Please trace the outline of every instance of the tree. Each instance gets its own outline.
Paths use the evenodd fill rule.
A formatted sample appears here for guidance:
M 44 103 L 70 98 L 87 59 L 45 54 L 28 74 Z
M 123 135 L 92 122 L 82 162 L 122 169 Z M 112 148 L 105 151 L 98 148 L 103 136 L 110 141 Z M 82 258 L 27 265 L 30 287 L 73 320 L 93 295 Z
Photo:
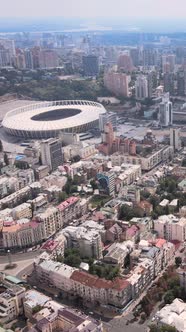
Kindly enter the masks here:
M 163 325 L 160 330 L 160 332 L 177 332 L 176 328 L 172 326 L 167 325 Z
M 152 324 L 149 326 L 150 332 L 159 332 L 159 329 L 157 325 L 156 324 Z
M 180 266 L 182 262 L 182 258 L 180 257 L 176 257 L 175 260 L 176 267 L 179 267 Z
M 133 208 L 129 206 L 126 204 L 125 204 L 121 206 L 120 210 L 120 214 L 119 219 L 123 220 L 127 220 L 128 221 L 134 217 L 141 217 L 141 213 L 140 209 L 136 208 Z
M 158 205 L 160 201 L 159 197 L 154 195 L 151 195 L 149 199 L 150 203 L 153 205 L 153 209 L 155 209 Z
M 9 161 L 7 153 L 4 153 L 4 162 L 7 167 L 9 165 Z
M 77 155 L 73 157 L 72 160 L 74 162 L 79 162 L 81 159 L 82 158 L 78 155 Z
M 165 294 L 164 299 L 165 304 L 171 304 L 175 298 L 172 290 L 170 290 Z
M 0 152 L 4 151 L 3 150 L 3 145 L 1 139 L 0 141 Z
M 39 156 L 39 160 L 37 161 L 39 161 L 39 165 L 42 165 L 41 153 Z
M 35 209 L 33 201 L 32 200 L 30 207 L 32 215 L 32 219 L 34 215 L 34 211 Z
M 66 200 L 67 199 L 67 195 L 66 192 L 60 192 L 58 196 L 58 203 L 60 203 Z
M 90 186 L 91 185 L 93 190 L 98 189 L 98 185 L 96 181 L 95 180 L 91 180 L 90 182 Z
M 42 306 L 38 305 L 36 305 L 33 309 L 32 311 L 33 313 L 34 314 L 38 312 L 42 309 Z

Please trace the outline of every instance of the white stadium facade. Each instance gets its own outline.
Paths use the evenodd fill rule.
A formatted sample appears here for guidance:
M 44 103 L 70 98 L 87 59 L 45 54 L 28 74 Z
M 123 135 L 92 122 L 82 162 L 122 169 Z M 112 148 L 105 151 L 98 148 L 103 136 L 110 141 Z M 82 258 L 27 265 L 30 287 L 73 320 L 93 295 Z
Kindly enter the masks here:
M 6 132 L 11 135 L 20 137 L 37 139 L 53 137 L 59 136 L 60 132 L 79 133 L 84 132 L 94 127 L 98 126 L 99 115 L 106 112 L 105 108 L 100 104 L 95 102 L 82 100 L 62 100 L 60 101 L 51 101 L 32 104 L 17 108 L 10 111 L 4 117 L 2 124 Z

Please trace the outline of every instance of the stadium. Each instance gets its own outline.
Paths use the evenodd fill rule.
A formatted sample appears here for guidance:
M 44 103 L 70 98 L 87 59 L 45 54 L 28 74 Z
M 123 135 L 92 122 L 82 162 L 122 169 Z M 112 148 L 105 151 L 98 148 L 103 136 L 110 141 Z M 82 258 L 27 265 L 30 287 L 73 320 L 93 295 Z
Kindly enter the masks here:
M 6 132 L 11 135 L 20 137 L 38 139 L 53 137 L 58 136 L 60 132 L 77 133 L 84 132 L 98 125 L 99 115 L 106 112 L 105 108 L 100 104 L 92 101 L 76 100 L 63 100 L 61 101 L 44 102 L 33 104 L 31 104 L 11 110 L 4 117 L 2 124 Z

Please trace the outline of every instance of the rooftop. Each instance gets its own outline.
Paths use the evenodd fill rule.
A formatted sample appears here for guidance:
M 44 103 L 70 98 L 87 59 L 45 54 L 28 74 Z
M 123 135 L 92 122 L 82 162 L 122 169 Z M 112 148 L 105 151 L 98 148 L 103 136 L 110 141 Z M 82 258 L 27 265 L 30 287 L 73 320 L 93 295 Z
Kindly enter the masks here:
M 61 211 L 65 210 L 67 208 L 78 201 L 80 199 L 77 197 L 71 196 L 73 197 L 70 197 L 65 201 L 60 204 L 59 206 L 58 204 L 58 209 Z
M 56 271 L 63 276 L 67 278 L 70 278 L 73 272 L 77 270 L 76 269 L 65 264 L 60 264 L 62 263 L 55 262 L 51 260 L 44 260 L 44 261 L 40 263 L 40 265 L 44 270 L 51 271 Z
M 174 326 L 178 332 L 186 332 L 186 303 L 185 303 L 181 300 L 177 298 L 172 302 L 172 303 L 165 306 L 159 311 L 155 314 L 155 317 L 157 321 L 163 323 L 161 324 L 166 324 L 172 326 Z
M 26 292 L 25 299 L 25 303 L 31 307 L 33 308 L 34 307 L 38 305 L 39 305 L 43 306 L 46 302 L 50 300 L 50 298 L 39 292 L 35 290 L 30 290 Z

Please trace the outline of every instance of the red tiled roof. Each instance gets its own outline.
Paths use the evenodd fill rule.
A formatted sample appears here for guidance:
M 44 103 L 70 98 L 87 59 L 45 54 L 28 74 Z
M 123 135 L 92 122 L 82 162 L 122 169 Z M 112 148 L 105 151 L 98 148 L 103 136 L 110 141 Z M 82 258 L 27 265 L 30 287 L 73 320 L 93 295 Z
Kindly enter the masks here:
M 130 285 L 129 281 L 126 280 L 118 277 L 114 279 L 112 288 L 117 290 L 121 290 L 128 287 Z
M 108 289 L 113 288 L 112 286 L 113 282 L 112 281 L 101 278 L 98 278 L 96 282 L 95 287 L 100 289 L 100 288 L 104 289 Z
M 112 281 L 97 277 L 85 272 L 81 271 L 74 271 L 72 275 L 71 274 L 71 279 L 85 285 L 85 286 L 105 289 L 110 289 L 121 290 L 129 286 L 130 284 L 127 280 L 119 278 L 120 277 L 116 278 Z
M 71 205 L 75 203 L 80 199 L 77 197 L 71 196 L 73 197 L 70 197 L 59 205 L 58 206 L 57 208 L 61 211 L 65 210 L 67 208 Z
M 43 244 L 43 245 L 41 249 L 43 249 L 51 251 L 51 252 L 57 247 L 58 243 L 58 242 L 53 240 L 49 240 L 47 241 Z
M 71 274 L 71 279 L 75 281 L 79 282 L 87 286 L 92 287 L 94 286 L 96 281 L 98 277 L 92 275 L 88 273 L 81 271 L 74 271 L 72 275 Z
M 158 239 L 157 238 L 155 245 L 156 247 L 161 248 L 167 241 L 164 239 L 160 239 L 162 238 Z

